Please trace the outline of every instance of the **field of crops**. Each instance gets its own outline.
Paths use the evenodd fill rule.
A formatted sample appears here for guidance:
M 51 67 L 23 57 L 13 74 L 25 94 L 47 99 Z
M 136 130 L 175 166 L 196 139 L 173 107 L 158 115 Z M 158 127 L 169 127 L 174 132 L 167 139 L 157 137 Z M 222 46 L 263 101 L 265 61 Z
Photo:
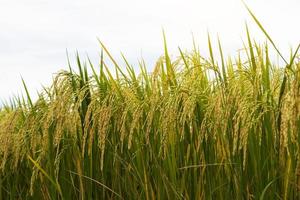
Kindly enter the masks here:
M 94 66 L 89 60 L 83 62 L 77 57 L 78 73 L 71 65 L 69 71 L 61 71 L 54 80 L 52 86 L 41 91 L 37 100 L 32 101 L 25 85 L 27 97 L 13 99 L 11 103 L 2 107 L 0 114 L 0 199 L 186 199 L 300 199 L 300 66 L 297 55 L 297 50 L 293 51 L 289 59 L 283 59 L 284 67 L 269 59 L 269 49 L 277 49 L 275 45 L 264 29 L 260 27 L 268 38 L 269 44 L 260 45 L 251 40 L 247 29 L 247 42 L 241 52 L 244 56 L 224 59 L 221 44 L 215 49 L 208 38 L 209 58 L 202 57 L 197 46 L 188 53 L 179 49 L 177 58 L 171 59 L 165 42 L 165 53 L 157 62 L 152 72 L 148 73 L 144 61 L 140 62 L 140 74 L 135 73 L 134 68 L 124 59 L 124 64 L 117 64 L 101 42 L 102 53 L 99 66 Z M 105 58 L 110 59 L 113 65 L 109 66 L 104 62 Z M 88 74 L 88 67 L 94 73 Z

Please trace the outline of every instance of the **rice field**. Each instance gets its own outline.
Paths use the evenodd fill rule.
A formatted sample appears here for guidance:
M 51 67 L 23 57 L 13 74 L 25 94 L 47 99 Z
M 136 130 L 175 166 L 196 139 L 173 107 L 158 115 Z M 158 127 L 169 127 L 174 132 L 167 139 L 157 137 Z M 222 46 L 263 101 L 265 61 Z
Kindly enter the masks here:
M 247 42 L 238 56 L 224 59 L 220 41 L 214 48 L 208 36 L 208 47 L 210 54 L 207 58 L 203 57 L 197 47 L 188 52 L 179 49 L 177 57 L 171 58 L 168 52 L 166 40 L 164 36 L 164 54 L 157 61 L 150 74 L 144 61 L 139 62 L 140 73 L 136 73 L 124 56 L 122 64 L 117 63 L 111 55 L 104 44 L 100 42 L 102 51 L 99 65 L 95 66 L 88 60 L 83 61 L 77 55 L 77 66 L 69 66 L 69 70 L 59 72 L 50 87 L 46 87 L 40 92 L 37 100 L 32 100 L 24 82 L 26 96 L 15 98 L 0 109 L 0 199 L 164 199 L 300 199 L 300 67 L 298 49 L 292 51 L 289 59 L 284 58 L 258 20 L 252 15 L 258 25 L 266 35 L 269 43 L 259 44 L 252 40 L 247 28 Z M 275 49 L 285 64 L 274 63 L 269 57 L 269 49 Z M 112 65 L 106 64 L 105 59 L 110 59 Z

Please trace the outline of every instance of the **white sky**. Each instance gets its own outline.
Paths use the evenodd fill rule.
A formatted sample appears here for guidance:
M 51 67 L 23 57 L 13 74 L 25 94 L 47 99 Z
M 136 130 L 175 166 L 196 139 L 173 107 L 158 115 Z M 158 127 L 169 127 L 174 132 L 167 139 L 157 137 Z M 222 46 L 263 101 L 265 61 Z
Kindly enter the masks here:
M 252 36 L 259 41 L 264 41 L 263 35 L 254 24 L 240 0 L 122 0 L 10 0 L 0 0 L 0 100 L 6 100 L 14 94 L 22 93 L 21 75 L 25 80 L 32 95 L 41 89 L 41 85 L 50 85 L 52 78 L 52 74 L 62 69 L 67 69 L 66 54 L 66 48 L 72 57 L 77 49 L 83 58 L 87 53 L 96 64 L 100 49 L 97 41 L 97 37 L 104 42 L 114 56 L 120 61 L 120 52 L 124 53 L 132 64 L 136 64 L 141 57 L 145 59 L 149 69 L 151 69 L 156 59 L 163 53 L 162 28 L 165 30 L 170 51 L 174 55 L 178 54 L 177 47 L 179 46 L 183 49 L 191 49 L 192 43 L 192 32 L 204 55 L 207 50 L 207 29 L 210 33 L 214 42 L 218 33 L 220 37 L 226 54 L 234 54 L 238 48 L 242 47 L 242 39 L 245 39 L 245 21 L 248 22 Z M 290 47 L 295 47 L 299 42 L 300 30 L 299 26 L 300 12 L 300 0 L 245 0 L 275 41 L 284 52 L 289 52 Z

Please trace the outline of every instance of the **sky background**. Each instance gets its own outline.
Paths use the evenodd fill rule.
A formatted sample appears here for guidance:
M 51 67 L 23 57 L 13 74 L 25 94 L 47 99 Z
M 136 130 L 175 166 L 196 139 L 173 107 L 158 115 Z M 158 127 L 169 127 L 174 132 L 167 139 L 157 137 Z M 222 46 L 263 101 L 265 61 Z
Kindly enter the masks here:
M 265 41 L 264 37 L 248 14 L 241 0 L 125 0 L 10 0 L 0 0 L 0 101 L 6 100 L 15 95 L 23 93 L 21 75 L 24 79 L 31 94 L 35 95 L 37 91 L 41 90 L 41 85 L 50 86 L 52 79 L 52 75 L 60 70 L 67 69 L 66 49 L 68 51 L 72 60 L 77 49 L 83 59 L 87 54 L 95 64 L 99 62 L 99 56 L 100 49 L 97 37 L 103 42 L 117 60 L 121 60 L 120 52 L 123 52 L 131 64 L 135 64 L 143 57 L 147 64 L 150 72 L 158 56 L 163 55 L 162 28 L 165 30 L 169 49 L 172 55 L 178 55 L 178 45 L 183 49 L 188 50 L 192 48 L 192 34 L 202 53 L 207 55 L 207 31 L 209 31 L 216 47 L 216 38 L 219 34 L 226 55 L 234 55 L 238 49 L 242 47 L 242 41 L 245 37 L 245 21 L 249 25 L 252 37 L 259 41 Z M 245 0 L 282 51 L 287 55 L 291 47 L 295 47 L 299 43 L 300 30 L 299 26 L 300 12 L 300 0 Z

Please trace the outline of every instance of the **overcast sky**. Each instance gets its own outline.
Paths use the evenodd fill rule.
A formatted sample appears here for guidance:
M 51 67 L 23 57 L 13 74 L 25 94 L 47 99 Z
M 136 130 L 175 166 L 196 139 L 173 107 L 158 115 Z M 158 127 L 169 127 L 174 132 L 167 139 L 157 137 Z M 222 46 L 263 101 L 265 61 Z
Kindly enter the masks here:
M 87 53 L 96 64 L 100 48 L 97 41 L 97 37 L 105 44 L 116 58 L 120 58 L 120 52 L 124 53 L 133 65 L 142 57 L 146 60 L 150 71 L 156 59 L 163 53 L 162 28 L 166 31 L 169 48 L 173 55 L 178 54 L 177 47 L 188 50 L 192 45 L 192 34 L 203 53 L 207 52 L 207 31 L 209 31 L 214 42 L 218 33 L 227 55 L 235 53 L 238 48 L 242 47 L 242 39 L 245 39 L 245 20 L 249 24 L 252 36 L 260 41 L 264 41 L 264 37 L 252 21 L 240 0 L 124 0 L 13 0 L 0 0 L 0 99 L 5 100 L 13 95 L 22 93 L 21 75 L 24 78 L 32 94 L 41 89 L 41 85 L 50 85 L 52 78 L 52 74 L 62 69 L 67 69 L 66 63 L 66 48 L 71 56 L 77 49 L 84 58 Z M 300 29 L 299 23 L 300 15 L 300 0 L 245 0 L 283 52 L 288 52 L 290 47 L 294 47 L 299 43 Z

